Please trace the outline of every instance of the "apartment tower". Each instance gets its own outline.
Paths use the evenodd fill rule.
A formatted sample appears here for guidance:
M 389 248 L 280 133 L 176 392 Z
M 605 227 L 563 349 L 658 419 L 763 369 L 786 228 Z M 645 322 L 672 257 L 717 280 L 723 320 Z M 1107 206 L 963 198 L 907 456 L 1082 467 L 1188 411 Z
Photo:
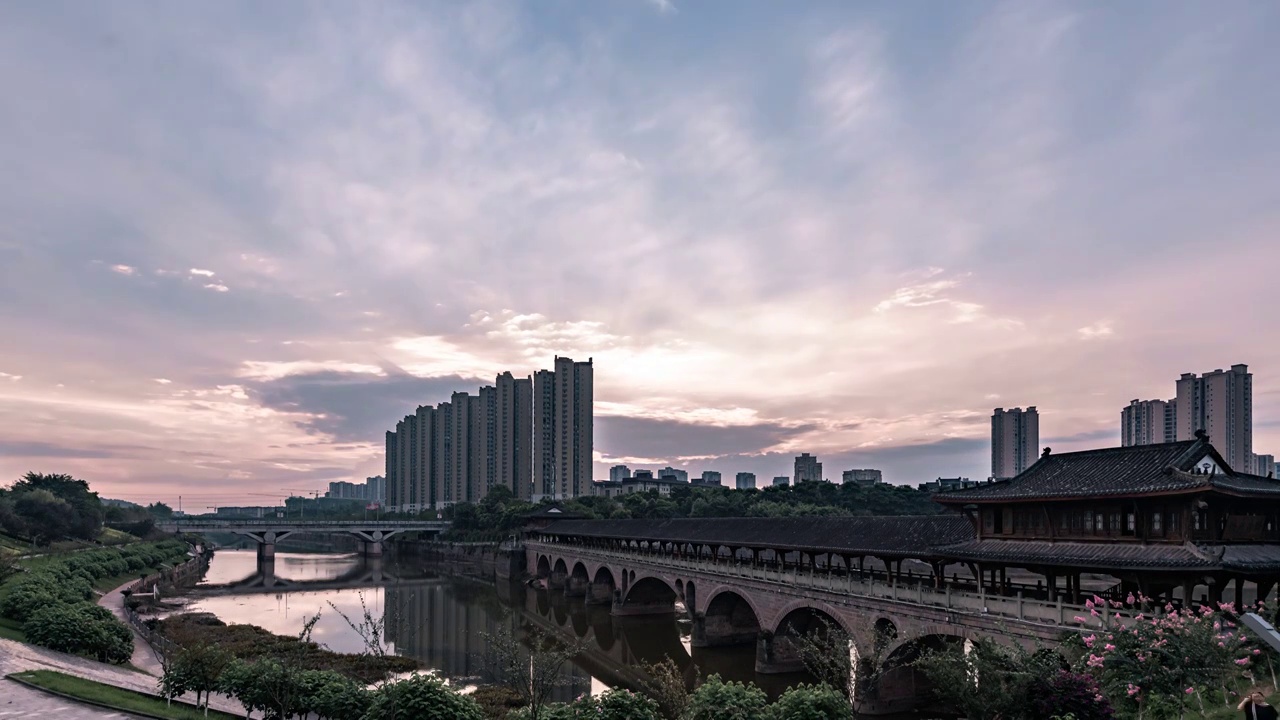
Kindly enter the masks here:
M 823 480 L 822 465 L 816 457 L 804 452 L 801 456 L 797 456 L 794 460 L 794 480 L 796 484 L 807 481 L 818 482 Z
M 388 430 L 385 435 L 384 482 L 384 490 L 386 494 L 386 505 L 393 511 L 398 510 L 399 497 L 397 493 L 398 455 L 397 443 L 398 437 L 397 432 Z
M 532 467 L 533 457 L 533 383 L 531 378 L 516 378 L 509 372 L 504 372 L 496 378 L 496 482 L 510 487 L 517 498 L 530 501 L 533 491 Z
M 1121 426 L 1122 446 L 1133 446 L 1174 442 L 1177 436 L 1176 429 L 1176 399 L 1167 401 L 1157 400 L 1142 401 L 1135 399 L 1122 410 Z
M 1038 425 L 1038 411 L 1034 405 L 1024 410 L 1017 408 L 1007 410 L 995 408 L 992 418 L 992 476 L 996 479 L 1012 478 L 1024 471 L 1038 459 L 1039 430 Z
M 553 371 L 538 371 L 534 377 L 534 498 L 571 498 L 590 493 L 592 486 L 593 442 L 593 360 L 575 363 L 572 359 L 556 356 Z
M 748 472 L 737 472 L 735 478 L 735 488 L 739 490 L 752 489 L 756 489 L 756 474 Z
M 1198 377 L 1193 373 L 1185 373 L 1177 380 L 1176 419 L 1177 441 L 1194 439 L 1196 430 L 1203 429 L 1208 435 L 1210 441 L 1221 454 L 1231 468 L 1245 472 L 1253 471 L 1252 426 L 1252 375 L 1245 364 L 1235 364 L 1227 372 L 1219 369 Z

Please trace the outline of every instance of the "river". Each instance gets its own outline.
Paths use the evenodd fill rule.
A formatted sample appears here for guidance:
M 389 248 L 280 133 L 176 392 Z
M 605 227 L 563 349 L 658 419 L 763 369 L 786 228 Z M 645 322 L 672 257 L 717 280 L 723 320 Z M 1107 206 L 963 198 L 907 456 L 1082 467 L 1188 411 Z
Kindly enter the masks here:
M 219 549 L 203 581 L 186 595 L 187 611 L 212 613 L 227 623 L 254 624 L 281 635 L 297 635 L 305 620 L 320 613 L 312 639 L 337 652 L 361 652 L 364 642 L 335 608 L 358 622 L 363 614 L 362 604 L 386 622 L 386 644 L 398 654 L 414 658 L 442 676 L 463 684 L 490 677 L 486 637 L 517 621 L 525 621 L 566 640 L 585 639 L 588 649 L 573 662 L 554 698 L 563 701 L 616 686 L 638 688 L 637 667 L 672 656 L 688 676 L 696 670 L 704 677 L 716 673 L 727 679 L 755 682 L 772 697 L 806 677 L 755 674 L 753 646 L 709 649 L 690 647 L 690 625 L 671 616 L 623 618 L 613 617 L 606 606 L 587 606 L 581 600 L 520 585 L 453 577 L 436 572 L 421 559 L 409 557 L 367 560 L 355 554 L 277 553 L 273 567 L 261 567 L 253 550 Z

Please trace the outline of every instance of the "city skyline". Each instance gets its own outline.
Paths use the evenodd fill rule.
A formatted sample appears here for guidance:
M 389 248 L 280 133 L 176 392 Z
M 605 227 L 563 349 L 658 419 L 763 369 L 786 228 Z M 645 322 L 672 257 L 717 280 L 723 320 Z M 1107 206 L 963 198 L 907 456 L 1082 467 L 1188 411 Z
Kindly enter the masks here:
M 1179 374 L 1247 363 L 1253 375 L 1253 452 L 1280 449 L 1280 343 L 1269 282 L 1232 282 L 1231 313 L 1221 312 L 1221 279 L 1280 265 L 1280 145 L 1268 122 L 1280 109 L 1276 3 L 1197 4 L 966 3 L 933 7 L 817 2 L 796 9 L 745 1 L 730 14 L 705 3 L 381 3 L 375 6 L 76 4 L 54 1 L 0 7 L 0 79 L 25 101 L 0 108 L 9 151 L 1 236 L 0 483 L 29 471 L 74 473 L 110 497 L 196 506 L 251 504 L 385 473 L 384 432 L 415 408 L 449 401 L 451 390 L 489 384 L 500 371 L 549 367 L 555 355 L 594 359 L 594 448 L 589 479 L 604 479 L 613 465 L 755 473 L 762 487 L 807 451 L 830 469 L 879 468 L 890 483 L 989 475 L 991 408 L 1038 406 L 1041 444 L 1060 452 L 1116 445 L 1116 411 L 1133 399 L 1167 399 Z

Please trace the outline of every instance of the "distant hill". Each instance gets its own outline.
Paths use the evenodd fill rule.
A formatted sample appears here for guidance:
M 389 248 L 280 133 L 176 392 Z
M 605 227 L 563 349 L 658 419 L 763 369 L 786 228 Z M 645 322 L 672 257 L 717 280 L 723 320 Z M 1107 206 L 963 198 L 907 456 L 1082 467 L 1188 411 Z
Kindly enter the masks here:
M 109 506 L 130 509 L 140 509 L 142 506 L 136 503 L 128 501 L 116 499 L 101 499 L 101 503 L 105 506 Z

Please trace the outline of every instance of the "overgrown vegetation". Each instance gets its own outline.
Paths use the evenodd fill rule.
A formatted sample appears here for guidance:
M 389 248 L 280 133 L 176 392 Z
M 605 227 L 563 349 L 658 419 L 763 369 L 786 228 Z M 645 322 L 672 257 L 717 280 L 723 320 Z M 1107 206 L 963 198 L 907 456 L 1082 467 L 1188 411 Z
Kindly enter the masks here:
M 111 587 L 165 565 L 178 563 L 187 556 L 188 545 L 177 540 L 156 543 L 138 543 L 118 548 L 100 548 L 58 556 L 39 556 L 18 562 L 20 572 L 11 574 L 0 588 L 0 615 L 5 620 L 6 635 L 62 651 L 82 654 L 101 661 L 123 664 L 132 656 L 132 633 L 108 611 L 93 604 L 95 588 Z
M 662 496 L 656 490 L 629 494 L 614 498 L 586 496 L 558 503 L 565 511 L 595 519 L 612 518 L 765 517 L 887 515 L 927 515 L 940 513 L 941 507 L 932 501 L 929 493 L 905 486 L 882 484 L 867 486 L 821 482 L 808 482 L 792 486 L 767 487 L 759 490 L 731 490 L 727 488 L 706 488 L 683 485 L 673 486 L 669 496 Z M 502 539 L 526 524 L 523 516 L 543 506 L 516 499 L 506 487 L 495 487 L 478 504 L 458 503 L 445 510 L 445 517 L 453 521 L 449 537 L 461 540 Z
M 212 615 L 205 613 L 186 613 L 148 622 L 165 637 L 179 646 L 186 648 L 205 646 L 221 650 L 232 658 L 252 663 L 265 659 L 296 658 L 299 670 L 333 671 L 367 684 L 383 680 L 389 675 L 412 671 L 418 667 L 418 663 L 409 658 L 388 654 L 379 656 L 336 653 L 311 641 L 309 637 L 280 636 L 256 626 L 239 624 L 229 625 Z

